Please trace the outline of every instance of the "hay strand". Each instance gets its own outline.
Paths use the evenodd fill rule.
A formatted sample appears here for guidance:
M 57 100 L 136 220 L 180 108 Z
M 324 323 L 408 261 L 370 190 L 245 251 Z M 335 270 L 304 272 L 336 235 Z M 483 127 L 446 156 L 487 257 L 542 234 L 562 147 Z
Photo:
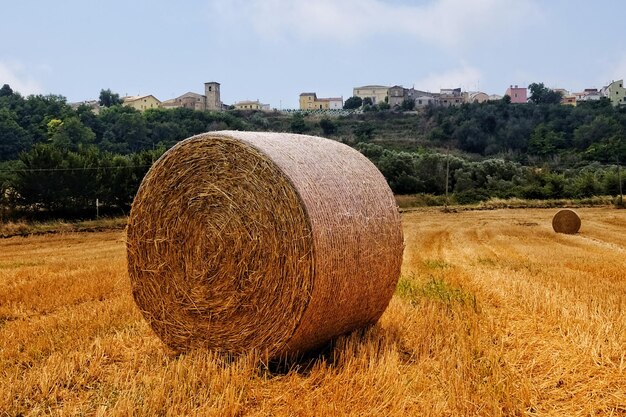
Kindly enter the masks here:
M 581 226 L 581 220 L 578 214 L 574 210 L 568 209 L 562 209 L 557 212 L 554 216 L 552 220 L 552 226 L 554 231 L 558 233 L 571 234 L 577 234 Z
M 142 182 L 132 207 L 129 219 L 127 245 L 128 266 L 134 298 L 143 315 L 160 338 L 176 352 L 203 347 L 220 352 L 239 353 L 255 349 L 273 356 L 303 352 L 317 347 L 337 336 L 377 321 L 389 302 L 399 277 L 403 246 L 400 220 L 393 196 L 380 172 L 362 155 L 348 146 L 322 138 L 292 134 L 221 131 L 199 135 L 183 141 L 164 154 L 152 167 Z

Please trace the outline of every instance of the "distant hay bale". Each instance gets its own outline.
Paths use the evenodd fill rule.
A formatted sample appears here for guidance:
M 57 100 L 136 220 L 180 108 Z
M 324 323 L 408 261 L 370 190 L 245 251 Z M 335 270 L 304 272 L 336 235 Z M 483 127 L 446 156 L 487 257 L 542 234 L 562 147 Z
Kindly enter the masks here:
M 403 248 L 403 239 L 399 215 L 393 195 L 384 178 L 371 162 L 350 147 L 324 138 L 292 134 L 221 131 L 194 136 L 173 147 L 156 162 L 145 177 L 135 198 L 129 218 L 127 242 L 128 267 L 134 298 L 144 317 L 162 340 L 175 351 L 204 348 L 227 353 L 240 353 L 254 349 L 274 357 L 306 351 L 320 346 L 337 336 L 376 322 L 390 301 L 399 277 Z
M 575 234 L 579 231 L 581 224 L 581 220 L 577 213 L 570 209 L 562 209 L 557 212 L 554 216 L 552 221 L 552 225 L 555 232 L 560 233 L 571 234 Z

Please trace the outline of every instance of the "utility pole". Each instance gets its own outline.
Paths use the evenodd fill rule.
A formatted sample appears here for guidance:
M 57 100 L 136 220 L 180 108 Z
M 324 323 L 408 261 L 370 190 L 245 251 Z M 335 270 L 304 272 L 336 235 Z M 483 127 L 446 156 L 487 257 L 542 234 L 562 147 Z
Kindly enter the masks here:
M 620 207 L 624 207 L 623 198 L 623 190 L 621 176 L 621 167 L 619 159 L 619 157 L 617 157 L 617 163 L 618 177 L 619 189 L 620 197 L 619 195 L 618 206 Z
M 449 145 L 447 150 L 446 157 L 446 181 L 445 194 L 444 211 L 448 211 L 448 203 L 449 183 L 449 158 L 450 148 Z

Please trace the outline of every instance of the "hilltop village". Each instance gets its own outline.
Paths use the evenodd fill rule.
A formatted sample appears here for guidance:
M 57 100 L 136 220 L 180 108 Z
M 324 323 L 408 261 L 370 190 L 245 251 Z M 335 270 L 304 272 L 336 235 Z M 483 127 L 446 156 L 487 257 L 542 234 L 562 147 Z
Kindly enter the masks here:
M 406 88 L 400 85 L 389 86 L 379 85 L 366 85 L 353 88 L 353 96 L 344 101 L 343 97 L 318 97 L 315 92 L 304 92 L 299 95 L 299 111 L 325 111 L 356 110 L 368 105 L 386 109 L 402 108 L 411 110 L 432 106 L 452 107 L 467 104 L 501 100 L 505 97 L 509 98 L 511 103 L 527 103 L 529 99 L 529 88 L 517 85 L 510 85 L 502 95 L 490 94 L 479 91 L 464 91 L 460 88 L 445 88 L 436 93 L 413 88 Z M 203 111 L 242 110 L 258 110 L 262 111 L 281 110 L 290 112 L 295 109 L 279 109 L 258 100 L 243 100 L 230 105 L 222 103 L 220 89 L 221 85 L 217 82 L 205 82 L 203 94 L 187 92 L 177 97 L 162 101 L 151 94 L 122 97 L 123 105 L 142 111 L 154 108 L 186 108 Z M 626 90 L 622 79 L 609 83 L 600 89 L 588 88 L 578 92 L 571 92 L 562 88 L 553 88 L 548 90 L 559 95 L 561 104 L 574 106 L 582 102 L 597 101 L 606 97 L 613 106 L 626 105 Z M 97 114 L 100 109 L 98 100 L 89 100 L 72 104 L 76 107 L 82 105 L 89 105 Z

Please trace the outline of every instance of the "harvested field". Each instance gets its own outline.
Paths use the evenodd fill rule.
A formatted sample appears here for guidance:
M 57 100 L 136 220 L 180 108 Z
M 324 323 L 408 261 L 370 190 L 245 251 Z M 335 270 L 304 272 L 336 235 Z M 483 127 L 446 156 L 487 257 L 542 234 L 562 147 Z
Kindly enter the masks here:
M 461 415 L 626 416 L 626 212 L 605 208 L 576 209 L 584 221 L 578 235 L 556 234 L 551 227 L 554 209 L 471 211 L 445 214 L 433 209 L 402 214 L 406 247 L 402 276 L 390 306 L 374 328 L 339 340 L 326 352 L 287 368 L 277 365 L 264 366 L 251 356 L 227 360 L 202 351 L 175 356 L 151 331 L 132 301 L 126 269 L 124 235 L 122 231 L 17 237 L 0 240 L 0 416 L 63 415 L 211 415 L 222 416 L 343 415 L 440 416 Z

